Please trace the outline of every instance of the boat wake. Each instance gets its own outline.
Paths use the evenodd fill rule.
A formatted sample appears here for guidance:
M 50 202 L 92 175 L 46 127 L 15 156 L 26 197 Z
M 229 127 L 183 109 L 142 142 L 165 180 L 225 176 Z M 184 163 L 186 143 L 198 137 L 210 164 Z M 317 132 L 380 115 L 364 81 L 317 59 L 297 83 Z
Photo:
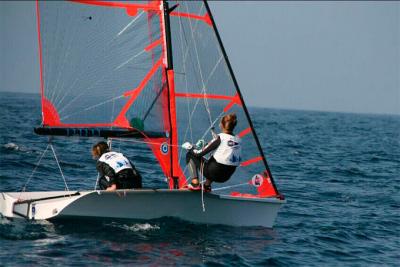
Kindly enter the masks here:
M 21 152 L 29 154 L 33 153 L 36 154 L 40 154 L 41 152 L 41 151 L 34 149 L 30 149 L 26 147 L 22 146 L 20 146 L 12 142 L 10 142 L 3 145 L 2 146 L 3 149 L 9 151 Z
M 121 224 L 113 222 L 113 223 L 106 224 L 106 226 L 110 226 L 115 228 L 119 228 L 127 231 L 138 232 L 142 232 L 149 231 L 158 230 L 161 228 L 157 225 L 153 225 L 149 223 L 136 223 L 132 225 L 125 224 Z
M 5 144 L 4 143 L 3 148 L 10 150 L 12 150 L 16 151 L 20 150 L 20 147 L 14 143 L 10 142 L 10 143 Z

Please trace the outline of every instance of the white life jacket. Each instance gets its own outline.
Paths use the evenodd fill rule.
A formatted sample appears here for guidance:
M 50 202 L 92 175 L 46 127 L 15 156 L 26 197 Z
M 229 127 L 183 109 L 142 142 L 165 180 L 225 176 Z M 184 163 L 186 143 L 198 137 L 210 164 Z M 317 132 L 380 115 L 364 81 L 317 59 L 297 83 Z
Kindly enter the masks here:
M 102 155 L 99 159 L 99 161 L 103 162 L 110 166 L 114 171 L 116 173 L 120 172 L 122 170 L 131 168 L 132 170 L 132 167 L 128 159 L 120 153 L 114 152 L 107 152 Z
M 219 135 L 221 142 L 217 149 L 215 151 L 213 155 L 213 156 L 217 162 L 223 164 L 233 166 L 238 166 L 240 165 L 241 157 L 241 139 L 237 136 L 233 136 L 225 133 L 221 133 L 217 135 Z

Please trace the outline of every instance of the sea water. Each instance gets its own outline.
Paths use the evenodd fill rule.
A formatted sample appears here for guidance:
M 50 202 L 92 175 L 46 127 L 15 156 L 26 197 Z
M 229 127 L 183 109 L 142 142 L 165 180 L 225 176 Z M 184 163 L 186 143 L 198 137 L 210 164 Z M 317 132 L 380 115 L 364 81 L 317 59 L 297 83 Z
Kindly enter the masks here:
M 288 201 L 282 208 L 272 229 L 260 227 L 234 227 L 219 225 L 195 224 L 173 219 L 132 222 L 98 221 L 66 221 L 62 223 L 17 221 L 0 218 L 0 266 L 55 266 L 59 265 L 92 266 L 126 265 L 135 266 L 366 266 L 398 266 L 400 257 L 400 117 L 388 115 L 369 115 L 251 108 L 250 111 L 277 185 Z M 0 93 L 0 191 L 19 191 L 26 185 L 28 191 L 39 190 L 64 190 L 65 186 L 52 153 L 46 152 L 38 169 L 32 173 L 47 144 L 48 138 L 33 134 L 33 127 L 41 124 L 39 95 Z M 80 138 L 54 138 L 53 143 L 70 189 L 92 189 L 96 179 L 94 163 L 88 151 L 95 140 Z M 165 187 L 165 183 L 150 152 L 137 144 L 135 162 L 144 176 L 153 178 L 145 180 L 146 187 Z M 120 149 L 120 143 L 113 149 Z

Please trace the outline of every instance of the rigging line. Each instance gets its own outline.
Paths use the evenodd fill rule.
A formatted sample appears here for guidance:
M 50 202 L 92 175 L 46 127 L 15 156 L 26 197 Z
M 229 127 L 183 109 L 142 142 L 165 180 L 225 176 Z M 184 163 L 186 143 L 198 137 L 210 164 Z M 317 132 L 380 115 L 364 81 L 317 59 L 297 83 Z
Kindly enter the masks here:
M 184 64 L 183 63 L 185 73 L 186 73 L 186 65 L 188 54 L 190 48 L 188 40 L 186 38 L 186 34 L 183 25 L 182 20 L 179 16 L 181 47 L 183 60 Z M 200 99 L 197 99 L 194 106 L 192 113 L 190 115 L 189 107 L 188 108 L 188 127 L 185 131 L 184 138 L 183 140 L 186 140 L 187 135 L 190 128 L 191 138 L 192 143 L 193 141 L 193 131 L 191 126 L 191 121 Z M 214 73 L 218 65 L 222 59 L 222 55 L 213 68 L 208 77 L 206 83 L 202 80 L 203 84 L 202 93 L 206 93 L 205 89 L 207 84 L 208 84 L 209 80 Z M 196 21 L 195 27 L 193 29 L 191 21 L 189 21 L 191 29 L 193 43 L 196 45 L 194 37 L 194 32 L 197 31 L 197 28 L 199 21 Z M 211 116 L 209 108 L 207 99 L 204 98 L 207 111 L 208 111 L 209 117 L 211 123 Z M 181 163 L 182 159 L 183 152 L 183 148 L 181 148 L 179 159 L 179 163 Z M 183 43 L 184 39 L 187 47 L 186 51 L 184 53 Z M 186 87 L 186 92 L 188 92 L 188 82 L 185 74 Z M 204 5 L 203 2 L 200 7 L 199 12 L 203 9 Z M 193 68 L 195 69 L 194 63 L 189 56 Z M 189 106 L 189 99 L 187 99 L 187 105 Z M 187 12 L 189 7 L 186 6 Z M 195 76 L 197 83 L 197 76 Z M 209 131 L 207 129 L 206 133 Z M 197 56 L 198 59 L 198 53 Z M 199 64 L 199 59 L 198 62 Z
M 53 44 L 58 44 L 59 34 L 59 13 L 59 9 L 61 8 L 57 8 L 57 11 L 55 12 L 56 16 L 56 21 L 54 33 L 55 37 L 52 41 L 55 43 Z M 52 77 L 53 72 L 55 72 L 58 66 L 58 63 L 56 66 L 49 69 L 49 77 Z M 59 45 L 55 45 L 53 46 L 52 47 L 52 51 L 49 53 L 54 53 L 54 52 L 58 46 Z M 53 90 L 51 93 L 50 99 L 53 99 L 54 95 L 55 92 Z M 50 87 L 49 83 L 48 86 L 49 87 Z M 46 64 L 43 65 L 46 66 Z M 50 51 L 50 49 L 48 50 Z
M 222 60 L 222 54 L 221 56 L 213 68 L 208 77 L 205 83 L 206 87 L 207 86 L 210 79 L 214 73 L 216 71 L 217 67 Z M 224 111 L 222 111 L 213 122 L 210 123 L 210 127 L 206 130 L 201 139 L 204 139 L 206 134 L 208 133 L 210 129 L 212 129 L 214 125 L 218 120 L 223 113 L 224 115 Z M 206 107 L 209 114 L 209 118 L 211 119 L 211 115 L 208 104 L 208 102 L 205 97 L 204 99 L 206 100 L 207 106 L 208 107 Z M 203 92 L 206 93 L 206 88 L 205 86 Z
M 199 102 L 200 102 L 200 98 L 199 97 L 196 101 L 192 111 L 189 115 L 189 119 L 188 120 L 189 124 L 191 124 L 191 121 L 195 111 Z M 187 128 L 185 132 L 184 139 L 182 140 L 185 140 L 187 135 L 188 129 L 190 128 Z M 181 153 L 183 149 L 184 148 L 181 148 Z M 193 136 L 192 139 L 193 141 Z
M 204 90 L 205 94 L 206 92 L 206 90 L 205 89 L 208 84 L 209 81 L 215 72 L 218 66 L 222 60 L 223 58 L 222 54 L 219 59 L 211 71 L 209 75 L 206 80 Z M 215 124 L 215 120 L 211 125 L 209 129 L 213 127 L 212 126 Z M 207 102 L 207 108 L 208 106 L 208 100 Z M 218 119 L 220 115 L 216 118 Z M 209 107 L 208 110 L 209 112 Z M 203 137 L 202 140 L 204 137 L 203 135 Z M 222 113 L 224 113 L 223 111 Z M 210 115 L 210 112 L 209 113 Z
M 192 38 L 195 50 L 198 68 L 200 75 L 201 80 L 203 88 L 202 91 L 204 91 L 204 95 L 206 92 L 206 86 L 204 82 L 204 79 L 202 71 L 199 57 L 198 53 L 197 44 L 194 37 L 193 28 L 191 20 L 189 20 L 189 24 L 192 32 L 191 36 Z M 205 98 L 203 98 L 203 99 L 206 109 L 207 110 L 210 124 L 212 123 L 211 112 L 209 108 L 208 100 Z M 187 10 L 189 13 L 188 7 Z
M 189 52 L 190 47 L 188 45 L 188 47 L 184 53 L 183 52 L 183 57 L 186 58 Z M 192 31 L 196 32 L 199 24 L 200 20 L 196 20 L 194 30 Z M 182 24 L 182 18 L 183 17 L 179 16 L 178 17 L 180 24 L 181 26 Z M 200 12 L 204 5 L 204 4 L 203 2 L 200 8 L 199 12 L 200 14 Z M 188 42 L 186 38 L 185 39 L 187 45 L 188 43 Z M 183 6 L 184 1 L 180 3 Z M 183 28 L 183 32 L 185 32 L 184 30 Z M 187 8 L 186 8 L 187 10 L 189 9 Z
M 205 137 L 208 133 L 213 127 L 214 125 L 225 112 L 223 111 L 222 111 L 213 122 L 211 125 L 205 132 L 201 138 L 202 139 L 206 138 Z M 181 147 L 179 162 L 180 163 L 181 163 L 182 155 L 183 155 L 182 151 L 183 153 L 183 148 Z M 184 173 L 187 167 L 187 164 L 183 172 Z M 188 180 L 186 178 L 186 184 Z M 182 139 L 185 140 L 185 139 L 186 138 Z
M 56 161 L 58 167 L 64 182 L 66 191 L 70 191 L 68 187 L 67 183 L 61 168 L 60 164 L 56 155 L 56 153 L 52 144 L 50 143 L 49 143 L 51 148 Z
M 124 66 L 131 61 L 145 52 L 147 52 L 143 49 L 142 51 L 128 59 L 128 60 L 119 65 L 119 66 L 114 70 L 119 69 Z
M 214 126 L 216 122 L 220 119 L 225 112 L 223 110 L 212 123 L 208 129 L 206 130 L 201 138 L 202 139 L 206 138 L 205 137 L 208 133 Z
M 182 37 L 184 33 L 183 32 L 182 20 L 180 16 L 179 18 L 180 34 L 179 33 L 181 48 L 183 65 L 183 69 L 185 73 L 187 72 L 186 65 L 186 59 L 184 50 L 183 37 Z M 186 100 L 188 116 L 188 126 L 185 130 L 185 132 L 183 140 L 186 140 L 187 135 L 190 130 L 190 139 L 193 144 L 193 130 L 190 118 L 190 101 L 192 101 L 188 98 Z M 185 82 L 185 90 L 188 94 L 189 93 L 188 86 L 188 80 L 186 75 L 184 76 Z M 179 161 L 178 159 L 179 164 L 181 164 L 183 152 L 182 146 L 179 155 Z M 186 44 L 187 46 L 187 41 L 185 37 Z
M 60 90 L 59 96 L 56 97 L 52 103 L 56 106 L 60 106 L 64 99 L 69 95 L 71 87 L 72 88 L 74 88 L 75 83 L 80 79 L 83 74 L 80 72 L 78 76 L 72 84 L 67 88 L 62 87 L 63 89 L 64 90 Z M 81 34 L 81 30 L 85 29 L 82 27 L 70 26 L 66 28 L 71 28 L 73 29 L 78 28 L 78 30 L 74 31 L 74 35 L 78 32 L 79 32 L 78 36 L 82 35 Z M 82 63 L 82 57 L 79 57 L 79 61 L 76 63 L 70 62 L 70 65 L 78 66 L 85 65 L 83 64 Z M 72 15 L 70 14 L 66 14 L 70 17 L 74 19 L 74 23 L 78 20 Z M 70 42 L 75 41 L 74 37 L 70 38 L 68 38 L 72 41 Z M 75 68 L 75 72 L 79 70 L 79 68 Z M 96 21 L 96 27 L 94 28 L 97 28 L 98 23 Z M 56 103 L 57 98 L 58 99 L 58 103 Z M 57 90 L 53 90 L 54 93 Z M 74 77 L 75 73 L 74 74 L 72 77 Z M 63 84 L 64 86 L 64 81 Z
M 108 146 L 110 151 L 112 151 L 112 138 L 107 138 L 107 144 Z
M 83 90 L 68 103 L 61 109 L 59 110 L 59 114 L 60 114 L 70 105 L 74 102 L 81 96 L 84 94 L 90 89 L 94 88 L 98 83 L 103 81 L 106 77 L 110 76 L 112 73 L 113 72 L 119 68 L 119 67 L 116 68 L 111 70 L 108 74 L 104 75 L 101 79 L 99 79 L 94 83 L 90 86 Z M 138 56 L 144 52 L 146 51 L 144 50 L 143 50 L 136 55 L 134 57 Z
M 63 101 L 64 101 L 65 97 L 69 95 L 70 91 L 69 89 L 74 88 L 75 83 L 80 79 L 83 74 L 79 71 L 80 69 L 79 68 L 75 68 L 75 72 L 71 75 L 70 76 L 71 78 L 76 76 L 78 77 L 76 78 L 68 88 L 64 88 L 65 80 L 65 76 L 64 78 L 59 95 L 60 96 L 57 96 L 53 103 L 54 103 L 55 106 L 60 106 Z M 72 41 L 75 41 L 75 47 L 79 46 L 80 43 L 76 42 L 75 35 L 80 36 L 82 32 L 85 27 L 77 27 L 71 26 L 67 28 L 71 28 L 73 29 L 77 28 L 77 30 L 75 30 L 73 35 L 70 39 L 72 44 Z M 78 57 L 78 61 L 74 63 L 75 62 L 70 62 L 71 67 L 72 66 L 81 66 L 85 65 L 82 62 L 82 57 Z M 69 15 L 69 17 L 73 18 L 75 23 L 77 21 L 76 17 L 75 19 L 72 15 Z M 98 23 L 96 23 L 95 28 L 98 28 Z M 76 74 L 76 72 L 79 72 L 77 76 Z M 79 20 L 78 19 L 78 23 L 81 21 Z M 85 63 L 87 63 L 86 60 Z
M 139 19 L 144 12 L 143 9 L 136 17 L 121 30 L 117 35 L 118 36 L 119 36 L 124 32 L 138 19 Z
M 115 95 L 114 98 L 112 100 L 112 109 L 110 121 L 114 121 L 115 106 L 115 97 L 116 99 Z M 113 93 L 115 94 L 115 90 Z
M 98 173 L 97 176 L 96 182 L 93 190 L 96 191 L 100 177 L 100 173 Z
M 31 174 L 22 188 L 19 196 L 18 199 L 20 199 L 21 194 L 26 191 L 26 187 L 30 181 L 40 164 L 43 158 L 49 147 L 49 143 L 46 148 L 41 155 L 36 165 Z
M 205 137 L 208 133 L 214 126 L 215 124 L 225 112 L 223 110 L 217 117 L 214 121 L 212 121 L 209 128 L 207 129 L 206 130 L 201 138 L 202 139 L 206 138 Z M 208 82 L 211 77 L 214 73 L 217 67 L 221 61 L 222 59 L 222 55 L 216 64 L 213 69 L 210 73 L 209 77 L 208 77 L 206 82 L 208 85 Z M 191 125 L 191 120 L 198 103 L 200 99 L 198 99 L 191 114 L 190 113 L 188 121 L 190 129 L 192 132 Z M 183 148 L 181 148 L 179 162 L 181 162 Z M 188 127 L 185 132 L 185 134 L 183 140 L 186 140 L 187 133 L 188 131 Z M 192 133 L 191 131 L 191 140 L 193 143 L 193 138 Z M 186 81 L 186 76 L 185 79 Z
M 207 86 L 209 81 L 215 72 L 218 66 L 222 60 L 223 58 L 222 53 L 220 57 L 220 58 L 214 66 L 207 78 L 204 86 L 203 89 Z M 200 139 L 204 139 L 205 136 L 224 112 L 222 112 L 211 125 L 205 132 L 202 138 Z M 189 115 L 188 120 L 188 122 L 191 134 L 191 142 L 193 142 L 193 137 L 191 123 L 191 117 L 193 117 Z M 180 34 L 182 53 L 183 51 L 183 40 L 181 34 L 182 36 L 182 26 L 180 22 L 180 29 L 181 29 Z M 186 61 L 187 60 L 183 59 L 184 64 L 183 65 L 185 73 L 186 71 Z M 183 148 L 181 148 L 179 162 L 181 162 L 182 158 L 182 154 Z M 186 76 L 185 75 L 186 87 L 186 92 L 188 92 L 188 85 Z M 184 139 L 185 141 L 187 136 L 188 131 L 188 127 L 185 132 Z M 188 114 L 190 114 L 189 110 L 189 98 L 187 101 L 188 110 Z M 197 106 L 197 101 L 195 106 Z M 187 41 L 186 39 L 186 43 L 187 45 Z
M 218 191 L 232 188 L 246 185 L 250 185 L 249 184 L 248 182 L 244 183 L 243 183 L 229 186 L 221 187 L 211 190 L 213 191 Z
M 218 66 L 222 60 L 223 59 L 223 55 L 222 54 L 214 66 L 207 78 L 205 83 L 203 80 L 199 59 L 196 42 L 195 42 L 193 30 L 191 22 L 189 21 L 191 29 L 192 29 L 192 39 L 195 46 L 195 50 L 198 64 L 203 85 L 202 92 L 206 94 L 206 88 L 208 84 L 209 81 L 214 74 Z M 202 137 L 203 140 L 205 136 L 213 127 L 217 120 L 218 121 L 220 117 L 225 112 L 223 112 L 218 116 L 214 122 L 212 122 L 211 116 L 211 112 L 209 106 L 208 100 L 204 97 L 204 103 L 209 116 L 210 126 L 205 132 Z M 183 149 L 181 149 L 179 161 L 180 163 L 182 159 L 182 153 Z M 193 110 L 192 114 L 193 116 L 194 111 L 197 107 L 198 101 L 197 101 Z M 191 120 L 192 116 L 189 116 L 189 127 L 191 127 Z M 184 137 L 184 139 L 186 139 L 187 133 L 187 129 L 186 129 Z M 182 23 L 180 23 L 180 27 L 182 30 Z M 188 45 L 188 43 L 186 39 L 185 37 L 186 45 Z M 181 43 L 183 43 L 183 39 L 181 37 Z M 184 63 L 187 63 L 186 62 L 184 58 Z M 203 4 L 200 9 L 201 10 L 203 6 Z M 187 81 L 186 77 L 185 75 L 185 80 Z M 187 104 L 190 101 L 188 100 Z M 184 69 L 185 68 L 185 64 L 184 65 Z
M 216 70 L 218 66 L 222 60 L 223 58 L 223 56 L 222 53 L 219 59 L 213 68 L 210 72 L 210 73 L 206 80 L 205 85 L 206 86 L 207 86 L 209 81 L 214 74 L 214 73 Z
M 179 17 L 179 19 L 180 25 L 183 33 L 182 37 L 183 35 L 185 42 L 185 44 L 187 47 L 186 51 L 183 56 L 183 59 L 185 63 L 185 65 L 189 54 L 189 52 L 191 47 L 190 47 L 188 39 L 185 37 L 187 36 L 183 22 L 181 17 Z M 195 23 L 195 27 L 190 30 L 192 34 L 193 36 L 196 31 L 197 33 L 197 26 L 199 25 L 199 21 L 198 19 Z M 196 68 L 195 64 L 193 61 L 191 57 L 189 57 L 191 65 L 194 71 Z M 200 83 L 197 76 L 195 74 L 194 77 L 197 84 L 198 84 L 200 88 L 201 86 L 199 85 Z M 191 22 L 191 20 L 189 20 L 190 25 L 192 25 Z M 188 7 L 186 7 L 187 13 L 188 11 Z M 202 6 L 201 7 L 202 9 Z M 192 39 L 193 41 L 193 38 Z
M 205 164 L 204 161 L 201 161 L 200 172 L 201 180 L 200 184 L 201 188 L 201 196 L 202 208 L 203 212 L 205 212 L 205 208 L 204 193 L 204 185 L 205 181 L 204 180 L 204 175 L 203 173 Z
M 72 46 L 73 40 L 75 40 L 76 33 L 82 29 L 80 26 L 78 30 L 73 30 L 72 36 L 69 39 L 68 45 L 65 53 L 63 58 L 62 69 L 59 71 L 56 84 L 53 89 L 55 93 L 54 99 L 52 99 L 52 103 L 56 103 L 58 98 L 60 97 L 63 90 L 62 89 L 64 84 L 65 78 L 63 75 L 67 60 L 67 58 L 69 58 L 70 51 Z M 57 94 L 58 85 L 59 87 L 59 82 L 61 77 L 63 77 L 61 85 L 61 89 Z M 73 16 L 68 16 L 67 14 L 68 18 L 68 24 L 71 24 L 71 20 L 73 20 Z M 73 29 L 73 27 L 67 27 L 67 31 Z
M 201 139 L 204 139 L 206 135 L 213 127 L 213 126 L 225 112 L 223 110 L 214 121 L 211 126 L 207 129 Z M 182 146 L 181 148 L 179 162 L 180 164 L 181 162 L 181 158 L 183 154 L 182 152 L 183 150 Z M 188 166 L 187 164 L 183 171 L 183 173 L 185 172 Z M 186 183 L 188 183 L 188 177 L 186 180 Z M 184 138 L 183 140 L 185 140 Z
M 125 65 L 130 61 L 137 57 L 145 52 L 144 48 L 143 50 L 138 53 L 116 68 L 111 70 L 112 71 L 107 72 L 107 74 L 100 79 L 98 80 L 92 85 L 85 89 L 62 108 L 59 112 L 60 113 L 68 106 L 72 103 L 76 101 L 76 99 L 80 97 L 82 95 L 88 90 L 94 87 L 94 85 L 101 81 L 102 81 L 107 77 L 114 71 L 120 68 Z M 86 75 L 89 73 L 81 73 L 75 80 L 73 83 L 66 91 L 69 91 L 69 89 L 73 88 L 73 85 L 82 78 L 84 74 Z M 104 45 L 103 50 L 105 51 L 108 46 L 115 40 L 116 40 L 119 35 L 117 35 Z M 98 54 L 95 58 L 91 60 L 91 62 L 95 61 L 101 56 L 99 55 L 103 55 L 102 53 L 98 53 Z M 64 100 L 65 96 L 64 96 L 60 102 L 59 105 L 61 104 L 62 100 Z
M 127 142 L 138 143 L 152 145 L 160 145 L 164 142 L 152 142 L 144 141 L 133 139 L 128 139 L 118 138 L 112 137 L 114 138 L 109 138 L 115 140 L 122 142 Z M 181 146 L 180 144 L 174 145 L 168 144 L 169 147 L 177 147 Z
M 110 102 L 114 102 L 116 100 L 125 97 L 122 95 L 109 99 L 102 102 L 88 107 L 72 113 L 70 113 L 67 115 L 59 119 L 62 120 L 63 120 L 68 118 L 74 115 L 79 114 L 86 111 L 93 109 L 99 106 L 104 105 Z
M 181 18 L 179 18 L 180 24 L 181 33 L 183 32 L 185 43 L 188 48 L 185 50 L 188 52 L 190 47 L 189 48 L 189 43 L 187 39 L 186 38 L 186 34 Z M 200 100 L 200 98 L 198 98 L 195 103 L 192 113 L 190 114 L 188 119 L 189 123 L 190 123 L 194 113 Z M 195 28 L 191 27 L 191 33 L 192 31 L 192 37 L 194 36 L 194 32 L 197 30 L 197 26 L 199 21 L 196 21 Z M 188 53 L 187 53 L 183 55 L 184 66 L 186 66 L 187 59 L 187 55 Z M 191 57 L 189 57 L 190 61 L 192 64 L 193 69 L 195 69 L 196 68 L 194 63 L 191 59 Z M 201 86 L 203 87 L 200 93 L 205 93 L 205 86 Z M 188 129 L 186 129 L 184 137 L 185 140 L 188 132 Z M 196 75 L 194 76 L 198 84 L 199 82 Z M 203 2 L 200 8 L 200 11 L 203 7 Z M 183 39 L 181 37 L 181 43 L 183 43 Z M 193 42 L 195 42 L 194 38 L 192 38 Z M 186 6 L 187 12 L 189 12 L 187 7 Z M 186 90 L 188 93 L 188 90 L 186 86 Z M 189 21 L 190 25 L 191 26 L 191 21 Z M 186 75 L 185 77 L 186 81 L 187 81 Z M 179 161 L 180 162 L 181 160 L 181 156 Z M 191 135 L 192 137 L 192 133 L 191 131 Z M 193 136 L 192 139 L 193 141 Z

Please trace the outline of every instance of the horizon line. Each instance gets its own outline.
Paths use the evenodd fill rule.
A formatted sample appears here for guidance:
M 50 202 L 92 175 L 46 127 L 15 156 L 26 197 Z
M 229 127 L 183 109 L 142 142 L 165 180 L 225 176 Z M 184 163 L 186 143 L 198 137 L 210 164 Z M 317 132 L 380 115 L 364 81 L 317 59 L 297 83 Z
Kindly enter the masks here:
M 270 109 L 277 110 L 296 111 L 311 112 L 315 112 L 336 113 L 347 114 L 368 115 L 383 115 L 396 116 L 400 116 L 400 109 L 398 113 L 379 112 L 381 113 L 365 112 L 344 111 L 332 110 L 324 110 L 314 109 L 312 108 L 308 109 L 292 107 L 278 107 L 253 105 L 246 104 L 249 108 Z M 40 96 L 40 92 L 36 93 L 37 92 L 25 92 L 1 91 L 0 89 L 0 93 L 6 93 L 23 94 L 27 94 L 36 95 Z

